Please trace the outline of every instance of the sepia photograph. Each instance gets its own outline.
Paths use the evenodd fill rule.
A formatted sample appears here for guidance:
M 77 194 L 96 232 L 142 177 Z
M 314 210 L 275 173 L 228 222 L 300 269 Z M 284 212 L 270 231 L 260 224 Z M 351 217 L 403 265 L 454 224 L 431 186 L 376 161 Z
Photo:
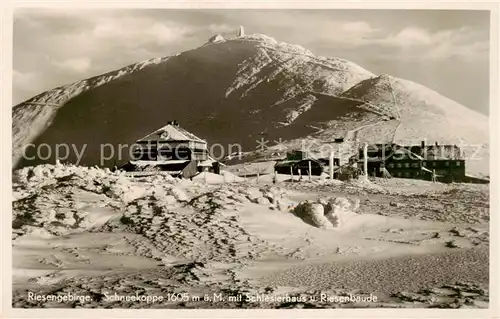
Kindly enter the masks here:
M 116 8 L 22 7 L 12 10 L 12 145 L 11 166 L 12 224 L 11 228 L 12 282 L 11 308 L 25 309 L 357 309 L 361 308 L 462 309 L 490 309 L 490 125 L 491 11 L 455 9 L 172 8 Z

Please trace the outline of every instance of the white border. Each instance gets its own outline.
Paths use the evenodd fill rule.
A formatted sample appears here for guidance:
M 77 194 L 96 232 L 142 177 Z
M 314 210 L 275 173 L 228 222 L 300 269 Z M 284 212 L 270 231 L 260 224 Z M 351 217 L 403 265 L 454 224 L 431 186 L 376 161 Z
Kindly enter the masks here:
M 2 169 L 1 200 L 3 217 L 2 228 L 2 318 L 81 318 L 85 317 L 112 318 L 204 318 L 208 317 L 221 318 L 247 318 L 251 317 L 268 318 L 295 318 L 299 317 L 314 318 L 364 318 L 368 317 L 381 318 L 449 318 L 499 318 L 499 281 L 498 273 L 499 261 L 498 245 L 499 239 L 499 186 L 497 180 L 498 172 L 499 142 L 500 130 L 498 126 L 499 113 L 498 102 L 498 90 L 499 86 L 498 75 L 499 38 L 498 25 L 498 1 L 386 1 L 382 2 L 370 1 L 335 2 L 319 1 L 241 1 L 237 2 L 209 1 L 171 1 L 167 2 L 157 1 L 60 1 L 14 1 L 2 2 L 1 29 L 2 49 L 1 56 L 1 85 L 0 90 L 2 97 L 1 136 L 2 146 L 11 145 L 12 66 L 12 20 L 13 9 L 22 7 L 93 8 L 178 8 L 261 9 L 444 9 L 491 10 L 490 29 L 491 44 L 490 49 L 490 169 L 491 174 L 490 195 L 490 308 L 477 310 L 460 309 L 456 310 L 434 309 L 335 309 L 313 310 L 247 310 L 243 309 L 229 310 L 185 310 L 71 309 L 12 309 L 11 304 L 12 297 L 11 214 L 11 155 L 5 151 L 2 155 L 1 164 Z

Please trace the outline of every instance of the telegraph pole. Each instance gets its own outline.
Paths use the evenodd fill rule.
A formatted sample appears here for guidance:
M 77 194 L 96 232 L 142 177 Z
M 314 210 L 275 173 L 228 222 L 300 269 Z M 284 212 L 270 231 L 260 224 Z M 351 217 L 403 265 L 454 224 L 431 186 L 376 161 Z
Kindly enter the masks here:
M 366 142 L 364 145 L 364 152 L 363 161 L 364 161 L 363 165 L 365 175 L 365 179 L 368 180 L 368 145 Z
M 329 171 L 330 179 L 333 180 L 334 176 L 334 152 L 332 151 L 330 152 L 329 161 Z

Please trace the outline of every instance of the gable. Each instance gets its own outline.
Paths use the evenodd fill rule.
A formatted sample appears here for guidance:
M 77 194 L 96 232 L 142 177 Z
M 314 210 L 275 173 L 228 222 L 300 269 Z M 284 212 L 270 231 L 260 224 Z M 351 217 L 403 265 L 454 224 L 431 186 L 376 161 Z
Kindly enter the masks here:
M 193 141 L 203 143 L 207 143 L 205 141 L 195 135 L 180 127 L 179 126 L 175 126 L 171 124 L 167 124 L 167 125 L 145 136 L 136 142 L 152 141 L 150 140 L 163 142 L 186 141 Z

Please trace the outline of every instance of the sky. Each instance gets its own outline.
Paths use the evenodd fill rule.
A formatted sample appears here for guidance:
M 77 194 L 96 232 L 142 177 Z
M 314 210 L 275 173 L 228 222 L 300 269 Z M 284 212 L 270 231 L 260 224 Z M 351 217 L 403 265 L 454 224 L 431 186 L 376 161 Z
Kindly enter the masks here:
M 214 34 L 228 34 L 235 35 L 239 26 L 244 26 L 246 33 L 262 33 L 281 41 L 303 46 L 317 55 L 330 57 L 335 56 L 349 60 L 376 74 L 388 74 L 420 83 L 472 109 L 488 115 L 489 102 L 489 12 L 476 10 L 380 10 L 314 9 L 310 10 L 216 9 L 195 10 L 183 9 L 30 9 L 16 9 L 14 14 L 13 69 L 13 103 L 17 104 L 41 92 L 155 57 L 167 56 L 201 46 Z

